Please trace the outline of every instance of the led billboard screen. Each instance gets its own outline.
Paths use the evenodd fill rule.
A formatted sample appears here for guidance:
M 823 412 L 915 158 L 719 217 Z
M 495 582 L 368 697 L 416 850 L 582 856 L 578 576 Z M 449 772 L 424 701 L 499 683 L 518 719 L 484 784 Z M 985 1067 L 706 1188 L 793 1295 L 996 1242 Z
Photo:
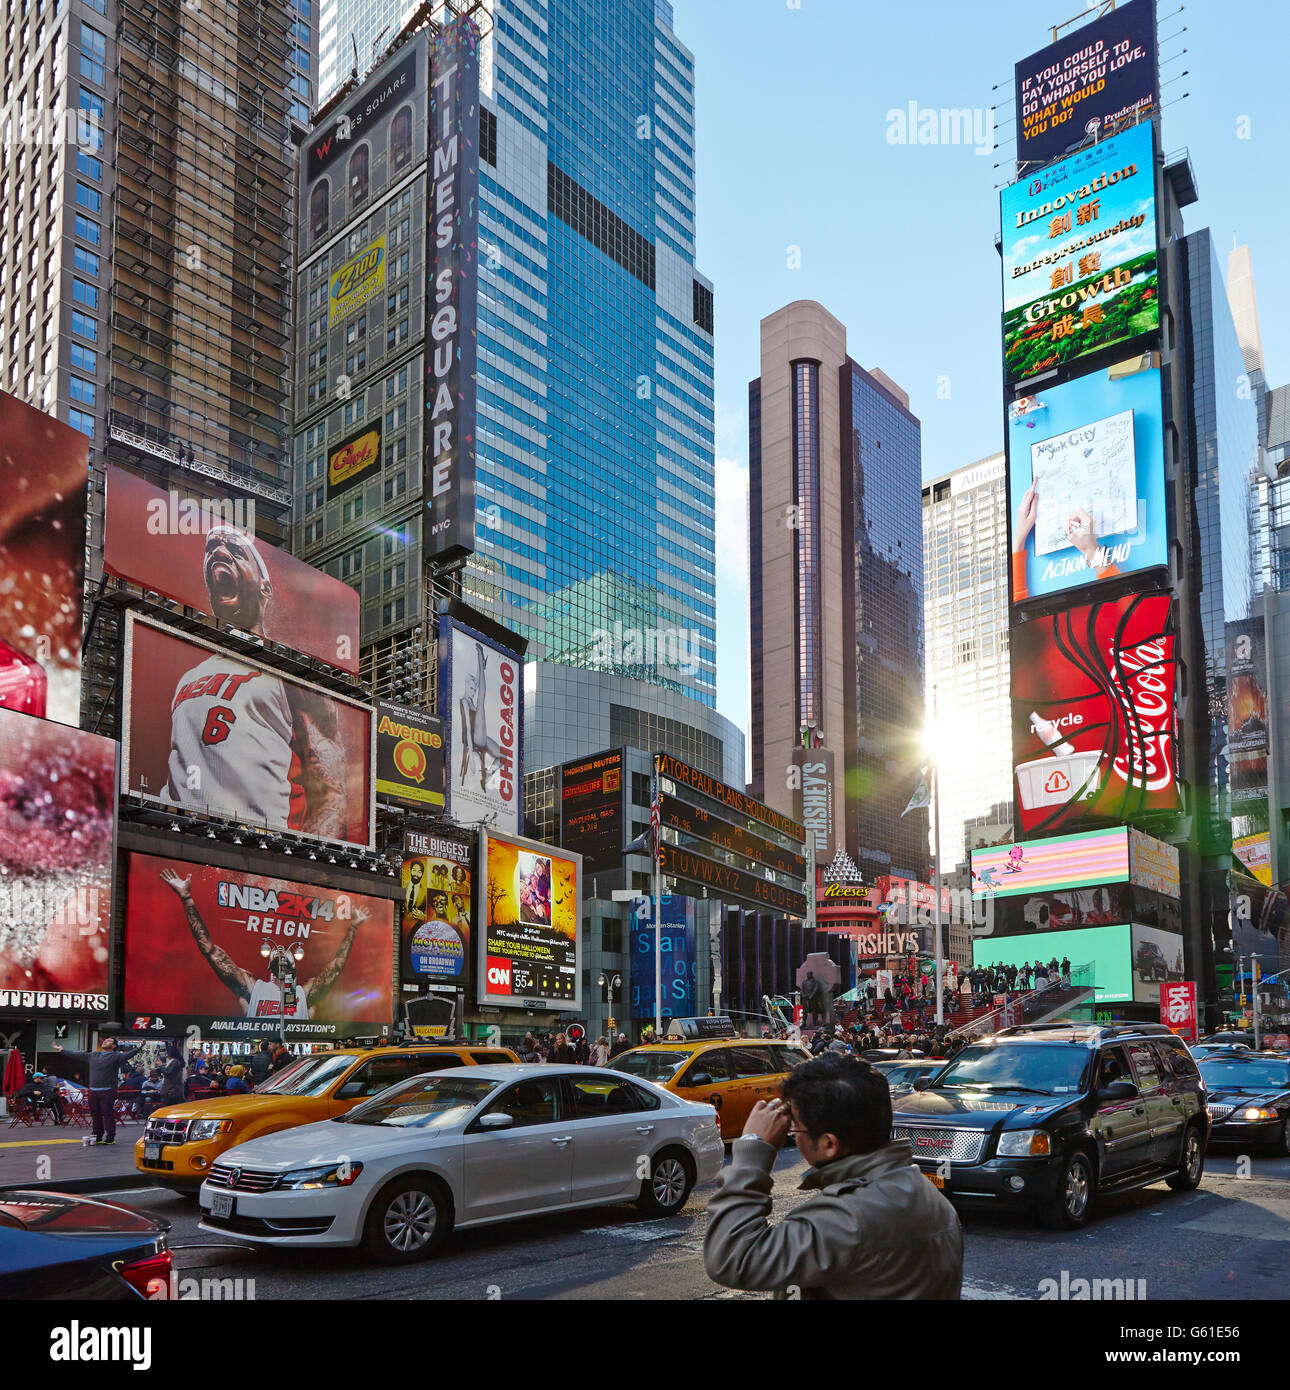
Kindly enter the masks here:
M 1008 414 L 1008 486 L 1012 543 L 1012 599 L 1015 603 L 1091 586 L 1120 576 L 1162 567 L 1169 563 L 1160 371 L 1153 368 L 1122 373 L 1121 369 L 1097 372 L 1015 401 Z
M 360 599 L 353 588 L 254 536 L 251 503 L 182 499 L 111 465 L 107 470 L 104 567 L 107 571 L 247 633 L 278 643 L 352 674 L 358 671 Z
M 1174 640 L 1168 595 L 1150 595 L 1082 606 L 1015 626 L 1011 631 L 1010 672 L 1018 827 L 1024 836 L 1052 834 L 1098 818 L 1128 822 L 1148 812 L 1174 810 L 1179 804 L 1176 753 Z
M 449 984 L 468 990 L 472 968 L 471 945 L 474 863 L 473 839 L 461 835 L 406 832 L 404 839 L 400 907 L 403 983 Z
M 1126 881 L 1130 872 L 1128 832 L 1124 826 L 971 851 L 973 897 L 1005 897 Z
M 83 433 L 0 391 L 0 706 L 75 727 L 79 723 L 86 525 L 89 472 L 89 441 Z
M 1016 383 L 1159 328 L 1153 126 L 1147 122 L 1068 157 L 1005 188 L 1002 193 L 1002 236 L 1005 373 L 1008 383 Z
M 122 789 L 166 805 L 279 831 L 364 846 L 372 841 L 372 711 L 367 707 L 233 655 L 216 647 L 129 614 L 126 633 Z
M 1182 934 L 1134 923 L 1131 932 L 1133 959 L 1133 998 L 1136 1003 L 1159 1003 L 1161 983 L 1181 982 L 1184 978 L 1184 955 Z
M 695 1015 L 697 1007 L 697 960 L 693 899 L 677 894 L 665 894 L 661 899 L 662 932 L 659 936 L 661 995 L 660 1017 L 665 1023 L 673 1017 L 687 1018 Z M 644 917 L 633 917 L 630 932 L 630 961 L 631 1017 L 640 1020 L 652 1020 L 655 1016 L 655 932 L 652 920 L 653 900 L 646 900 Z
M 624 816 L 623 749 L 605 752 L 562 765 L 560 786 L 560 841 L 562 846 L 576 850 L 583 856 L 584 869 L 588 874 L 621 867 L 623 846 Z
M 1083 139 L 1097 136 L 1101 131 L 1152 113 L 1158 100 L 1155 13 L 1155 0 L 1131 0 L 1089 24 L 1079 27 L 1015 65 L 1017 164 L 1046 163 Z
M 394 904 L 391 900 L 215 866 L 134 853 L 129 855 L 125 940 L 125 1008 L 128 1022 L 152 1031 L 196 1025 L 207 1036 L 229 1038 L 278 1035 L 280 1014 L 289 1039 L 316 1040 L 386 1031 L 393 1022 Z
M 1059 961 L 1069 958 L 1073 972 L 1087 964 L 1093 964 L 1097 1003 L 1128 1002 L 1133 999 L 1132 951 L 1129 924 L 1120 924 L 1068 930 L 1053 930 L 1002 937 L 984 937 L 973 940 L 973 963 L 977 966 L 1048 963 L 1055 957 Z
M 480 875 L 483 928 L 479 934 L 477 1003 L 522 1008 L 530 999 L 547 1008 L 577 1010 L 581 1008 L 581 855 L 538 842 L 485 831 L 480 835 Z
M 0 707 L 0 1009 L 21 1009 L 26 1012 L 107 1012 L 117 770 L 115 741 Z

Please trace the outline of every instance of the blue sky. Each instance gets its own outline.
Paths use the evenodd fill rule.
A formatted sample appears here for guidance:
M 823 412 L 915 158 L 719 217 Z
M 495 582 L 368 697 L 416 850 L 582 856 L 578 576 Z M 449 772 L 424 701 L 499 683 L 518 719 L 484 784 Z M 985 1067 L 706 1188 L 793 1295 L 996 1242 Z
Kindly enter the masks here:
M 912 410 L 922 420 L 925 477 L 966 464 L 1001 449 L 1000 262 L 992 241 L 998 224 L 998 186 L 1007 180 L 1013 153 L 1012 64 L 1051 41 L 1050 25 L 1068 20 L 1079 7 L 1063 0 L 1028 5 L 970 6 L 943 0 L 889 7 L 870 0 L 674 0 L 676 34 L 696 57 L 698 264 L 716 285 L 718 637 L 718 709 L 747 728 L 746 501 L 747 383 L 758 371 L 759 319 L 793 299 L 817 299 L 848 326 L 850 353 L 863 367 L 879 366 L 910 393 Z M 1201 198 L 1185 212 L 1187 230 L 1210 226 L 1221 253 L 1237 240 L 1251 246 L 1269 381 L 1290 382 L 1290 181 L 1286 174 L 1285 54 L 1290 51 L 1290 7 L 1278 0 L 1194 0 L 1181 10 L 1175 0 L 1159 0 L 1165 150 L 1189 148 Z M 889 144 L 888 111 L 906 111 L 911 100 L 921 109 L 997 108 L 999 150 L 978 156 L 971 145 Z M 795 247 L 801 266 L 788 268 Z

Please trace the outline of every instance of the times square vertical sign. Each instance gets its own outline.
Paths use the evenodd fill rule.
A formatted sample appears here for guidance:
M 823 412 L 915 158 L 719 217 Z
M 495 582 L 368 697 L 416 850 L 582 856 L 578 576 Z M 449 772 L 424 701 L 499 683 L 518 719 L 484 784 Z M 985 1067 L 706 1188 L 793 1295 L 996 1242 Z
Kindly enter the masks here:
M 478 229 L 479 163 L 479 92 L 478 33 L 472 21 L 464 16 L 445 26 L 434 42 L 429 100 L 430 162 L 428 201 L 429 239 L 428 320 L 425 455 L 427 513 L 423 536 L 425 556 L 430 560 L 452 561 L 475 550 L 475 499 Z

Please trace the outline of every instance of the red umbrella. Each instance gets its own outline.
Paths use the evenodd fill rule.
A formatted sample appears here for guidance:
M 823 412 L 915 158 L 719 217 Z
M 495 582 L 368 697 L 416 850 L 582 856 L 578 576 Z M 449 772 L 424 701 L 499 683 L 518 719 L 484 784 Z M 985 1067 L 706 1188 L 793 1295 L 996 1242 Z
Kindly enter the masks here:
M 7 1098 L 11 1097 L 26 1083 L 25 1070 L 20 1051 L 16 1048 L 12 1048 L 9 1052 L 5 1064 L 2 1085 L 3 1094 Z

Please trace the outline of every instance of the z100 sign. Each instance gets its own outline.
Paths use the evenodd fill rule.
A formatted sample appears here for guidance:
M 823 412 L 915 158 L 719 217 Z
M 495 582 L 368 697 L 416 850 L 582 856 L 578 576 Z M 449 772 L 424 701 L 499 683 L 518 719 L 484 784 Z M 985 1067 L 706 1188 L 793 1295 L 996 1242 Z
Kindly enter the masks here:
M 1174 646 L 1168 595 L 1152 595 L 1082 606 L 1013 628 L 1011 648 L 1011 686 L 1017 811 L 1021 835 L 1050 834 L 1090 820 L 1130 821 L 1146 813 L 1177 809 L 1179 802 L 1176 761 L 1175 677 Z

